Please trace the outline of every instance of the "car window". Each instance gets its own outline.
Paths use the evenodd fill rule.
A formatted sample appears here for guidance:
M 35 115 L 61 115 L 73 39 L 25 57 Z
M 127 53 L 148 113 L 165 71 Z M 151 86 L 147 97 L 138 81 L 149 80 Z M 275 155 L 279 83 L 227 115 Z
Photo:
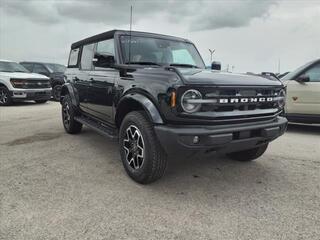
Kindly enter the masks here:
M 19 63 L 22 65 L 31 72 L 33 71 L 33 64 L 31 63 Z
M 303 75 L 308 76 L 310 78 L 310 82 L 320 82 L 320 63 L 315 65 L 314 66 L 302 74 Z
M 114 39 L 107 39 L 109 40 L 105 40 L 97 43 L 96 53 L 101 54 L 114 56 L 115 55 L 114 44 Z
M 37 73 L 41 73 L 39 74 L 43 73 L 47 73 L 48 71 L 43 65 L 39 64 L 34 64 L 33 72 Z
M 84 70 L 91 70 L 92 66 L 93 54 L 94 44 L 89 44 L 91 45 L 84 45 L 82 50 L 81 59 L 81 69 Z
M 190 64 L 196 65 L 194 64 L 196 64 L 193 59 L 190 53 L 185 49 L 180 49 L 176 50 L 172 50 L 173 63 Z
M 70 52 L 69 60 L 68 65 L 69 66 L 77 66 L 78 62 L 79 48 L 75 49 L 72 49 Z

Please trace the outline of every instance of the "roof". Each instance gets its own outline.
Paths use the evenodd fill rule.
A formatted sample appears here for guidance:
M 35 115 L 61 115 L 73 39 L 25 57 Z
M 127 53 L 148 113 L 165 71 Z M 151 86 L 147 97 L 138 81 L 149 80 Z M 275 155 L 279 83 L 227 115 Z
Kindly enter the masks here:
M 1 62 L 15 62 L 13 61 L 4 59 L 0 59 Z
M 56 63 L 46 62 L 32 61 L 22 61 L 18 63 L 25 63 L 40 64 L 53 64 L 58 65 L 62 65 L 64 64 Z
M 71 45 L 71 49 L 73 49 L 81 46 L 86 44 L 90 44 L 96 42 L 100 40 L 111 38 L 117 33 L 125 35 L 129 35 L 130 33 L 130 31 L 128 30 L 113 30 L 105 32 L 89 37 L 84 39 L 76 42 Z M 159 34 L 146 32 L 135 31 L 131 31 L 131 34 L 131 35 L 136 36 L 144 36 L 161 38 L 178 41 L 190 42 L 189 40 L 182 38 L 166 35 Z

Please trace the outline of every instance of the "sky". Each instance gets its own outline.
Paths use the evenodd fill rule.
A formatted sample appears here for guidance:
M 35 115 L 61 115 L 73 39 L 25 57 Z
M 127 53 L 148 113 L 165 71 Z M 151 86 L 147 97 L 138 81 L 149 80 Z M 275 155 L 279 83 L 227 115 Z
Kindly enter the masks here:
M 213 56 L 214 60 L 221 62 L 224 70 L 228 67 L 230 71 L 239 72 L 260 72 L 264 71 L 279 72 L 291 71 L 309 61 L 320 58 L 320 0 L 190 0 L 64 0 L 0 0 L 0 59 L 8 59 L 16 61 L 39 61 L 60 63 L 66 65 L 71 44 L 79 40 L 96 34 L 114 29 L 129 29 L 130 13 L 130 6 L 133 5 L 133 30 L 166 34 L 186 38 L 194 42 L 208 66 L 210 62 L 210 53 L 208 49 L 215 49 Z

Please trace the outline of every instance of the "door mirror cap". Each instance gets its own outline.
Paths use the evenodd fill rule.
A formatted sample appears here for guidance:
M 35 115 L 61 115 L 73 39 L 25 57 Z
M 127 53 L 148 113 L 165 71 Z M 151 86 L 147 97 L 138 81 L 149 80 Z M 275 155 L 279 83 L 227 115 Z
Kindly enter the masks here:
M 310 77 L 307 75 L 302 75 L 300 76 L 295 80 L 302 83 L 307 82 L 311 81 L 310 80 Z
M 221 68 L 221 63 L 217 61 L 213 61 L 211 65 L 211 69 L 214 70 L 219 70 L 220 72 Z

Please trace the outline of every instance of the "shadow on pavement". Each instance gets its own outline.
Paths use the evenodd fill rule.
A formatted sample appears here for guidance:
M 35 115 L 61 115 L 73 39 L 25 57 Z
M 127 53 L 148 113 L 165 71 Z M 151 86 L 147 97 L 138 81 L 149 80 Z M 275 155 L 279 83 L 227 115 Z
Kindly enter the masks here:
M 298 133 L 302 133 L 314 135 L 319 135 L 320 133 L 320 124 L 309 125 L 303 124 L 289 124 L 287 130 L 289 132 Z

